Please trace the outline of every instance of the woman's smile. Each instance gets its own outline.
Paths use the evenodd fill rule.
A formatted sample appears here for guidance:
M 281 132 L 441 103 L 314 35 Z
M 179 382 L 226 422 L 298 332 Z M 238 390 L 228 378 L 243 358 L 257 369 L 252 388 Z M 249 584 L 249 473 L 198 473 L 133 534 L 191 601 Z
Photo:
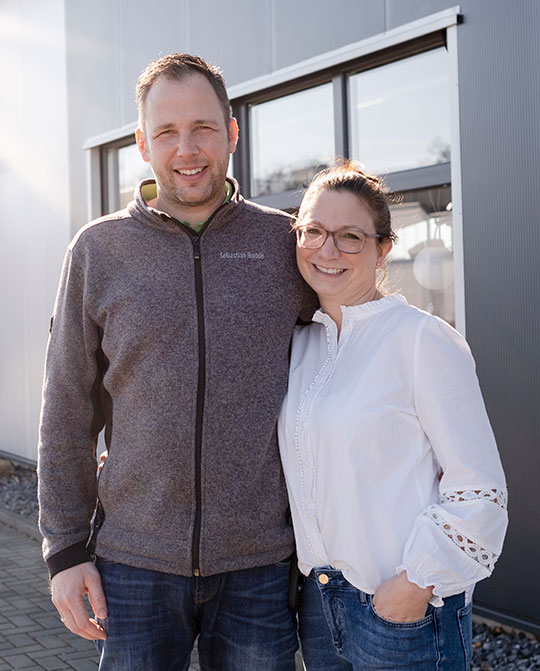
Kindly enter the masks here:
M 325 267 L 315 264 L 313 264 L 316 269 L 320 272 L 331 275 L 339 275 L 345 272 L 346 270 L 347 269 L 341 268 L 335 268 Z

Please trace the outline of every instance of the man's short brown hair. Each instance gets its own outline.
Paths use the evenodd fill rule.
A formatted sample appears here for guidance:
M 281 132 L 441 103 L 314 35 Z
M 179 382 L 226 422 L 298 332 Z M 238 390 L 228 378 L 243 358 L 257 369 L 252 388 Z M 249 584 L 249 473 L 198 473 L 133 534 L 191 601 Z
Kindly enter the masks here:
M 209 82 L 216 93 L 224 114 L 225 121 L 227 128 L 232 117 L 232 111 L 224 80 L 219 68 L 197 56 L 184 53 L 174 53 L 161 58 L 151 63 L 143 70 L 138 79 L 136 87 L 136 99 L 140 126 L 143 122 L 145 101 L 150 89 L 154 83 L 163 78 L 180 81 L 196 73 L 203 75 Z

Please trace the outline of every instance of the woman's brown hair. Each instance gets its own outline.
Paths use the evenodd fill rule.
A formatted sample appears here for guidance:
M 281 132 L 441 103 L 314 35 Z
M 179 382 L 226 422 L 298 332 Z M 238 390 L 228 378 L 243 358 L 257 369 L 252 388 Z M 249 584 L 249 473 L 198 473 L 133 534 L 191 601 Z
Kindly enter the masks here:
M 303 211 L 309 202 L 322 191 L 330 190 L 350 192 L 356 196 L 366 205 L 372 216 L 376 232 L 380 235 L 379 243 L 389 240 L 395 242 L 398 238 L 392 228 L 389 204 L 398 200 L 390 192 L 379 177 L 367 173 L 362 170 L 351 160 L 339 159 L 336 164 L 317 173 L 309 185 L 303 199 L 298 216 L 301 220 Z

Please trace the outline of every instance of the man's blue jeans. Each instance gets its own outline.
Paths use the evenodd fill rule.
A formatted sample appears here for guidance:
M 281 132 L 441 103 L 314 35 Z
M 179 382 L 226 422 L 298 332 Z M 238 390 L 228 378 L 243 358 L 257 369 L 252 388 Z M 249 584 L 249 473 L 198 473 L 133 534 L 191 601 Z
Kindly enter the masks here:
M 437 608 L 429 606 L 425 617 L 417 622 L 403 623 L 390 622 L 379 616 L 373 608 L 372 597 L 351 585 L 338 570 L 327 569 L 314 569 L 306 580 L 299 614 L 300 638 L 306 671 L 468 671 L 470 667 L 472 642 L 471 604 L 465 605 L 463 593 L 444 599 L 444 606 Z M 324 574 L 330 579 L 324 584 L 319 581 L 320 574 Z
M 97 566 L 101 576 L 108 607 L 108 618 L 101 623 L 107 633 L 108 640 L 96 642 L 101 654 L 99 671 L 185 671 L 189 668 L 190 655 L 197 635 L 200 666 L 203 671 L 295 671 L 294 655 L 298 646 L 295 617 L 288 608 L 287 600 L 290 560 L 258 568 L 230 572 L 208 577 L 187 577 L 131 567 L 98 559 Z

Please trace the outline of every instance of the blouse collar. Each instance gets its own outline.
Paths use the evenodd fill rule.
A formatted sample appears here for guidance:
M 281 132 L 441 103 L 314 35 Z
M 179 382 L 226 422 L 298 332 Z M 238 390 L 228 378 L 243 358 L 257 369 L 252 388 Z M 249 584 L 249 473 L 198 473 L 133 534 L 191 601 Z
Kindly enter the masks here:
M 374 315 L 394 307 L 408 305 L 406 298 L 400 294 L 385 296 L 377 300 L 367 302 L 362 304 L 350 306 L 340 306 L 344 320 L 357 321 Z M 318 309 L 313 316 L 313 321 L 328 325 L 328 323 L 333 321 L 329 315 L 325 313 L 322 309 Z

